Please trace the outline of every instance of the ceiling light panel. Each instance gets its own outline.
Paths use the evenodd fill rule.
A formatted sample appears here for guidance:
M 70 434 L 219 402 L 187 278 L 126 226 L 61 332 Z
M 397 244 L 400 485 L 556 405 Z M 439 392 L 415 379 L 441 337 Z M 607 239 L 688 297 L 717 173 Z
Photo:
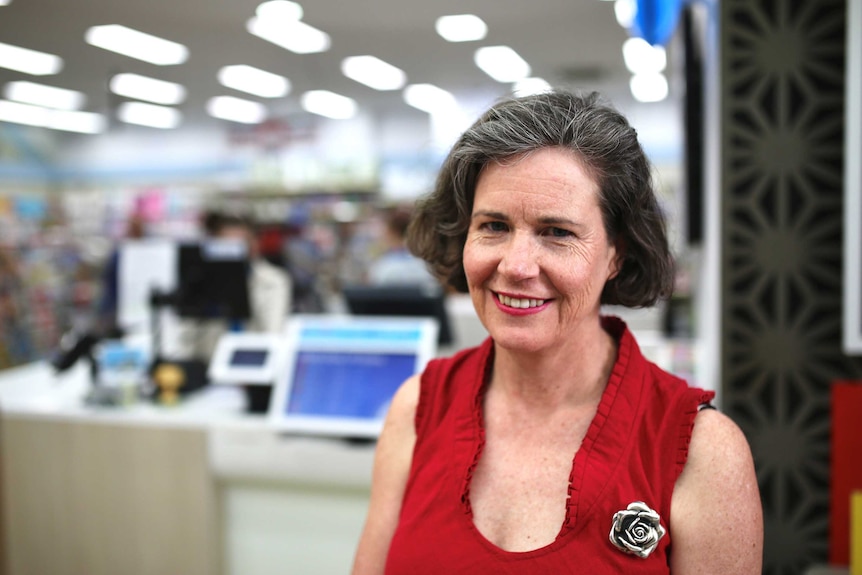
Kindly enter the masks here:
M 423 83 L 425 84 L 413 84 L 406 87 L 403 93 L 403 98 L 408 105 L 431 114 L 446 112 L 457 108 L 457 102 L 454 96 L 449 92 L 431 84 Z
M 9 69 L 33 75 L 50 75 L 59 73 L 63 66 L 63 60 L 58 56 L 24 48 L 3 43 L 0 43 L 0 67 Z
M 342 73 L 347 77 L 374 89 L 382 91 L 401 89 L 406 83 L 408 77 L 402 70 L 378 58 L 369 55 L 346 57 L 342 62 L 341 67 Z
M 218 96 L 210 99 L 207 104 L 207 112 L 212 116 L 217 118 L 240 123 L 251 124 L 257 124 L 263 122 L 267 116 L 267 112 L 266 107 L 259 103 L 230 96 Z
M 218 80 L 223 86 L 255 95 L 260 97 L 271 98 L 285 97 L 289 93 L 291 86 L 289 80 L 282 76 L 275 74 L 247 65 L 232 65 L 221 68 L 218 73 Z
M 669 89 L 666 77 L 661 73 L 641 73 L 632 75 L 630 82 L 630 90 L 634 98 L 639 102 L 648 103 L 662 101 L 668 96 Z
M 92 27 L 85 32 L 85 41 L 94 46 L 130 57 L 157 65 L 176 65 L 184 63 L 188 58 L 188 50 L 184 45 L 129 28 L 121 25 L 112 24 Z
M 495 80 L 506 83 L 520 80 L 529 76 L 531 71 L 529 64 L 509 46 L 487 46 L 478 49 L 475 53 L 474 58 L 476 65 Z
M 256 8 L 255 13 L 258 18 L 267 19 L 272 19 L 280 21 L 297 21 L 301 19 L 303 15 L 303 10 L 300 4 L 287 0 L 271 0 L 262 3 Z
M 625 64 L 629 71 L 635 74 L 640 73 L 653 73 L 662 72 L 666 67 L 667 60 L 664 46 L 654 46 L 650 44 L 642 38 L 636 37 L 630 37 L 623 44 L 622 50 Z
M 438 18 L 435 24 L 435 28 L 438 34 L 446 40 L 452 42 L 457 42 L 474 41 L 484 39 L 487 33 L 487 26 L 483 20 L 477 16 L 472 14 L 462 14 L 458 15 L 449 15 Z
M 181 113 L 174 108 L 139 102 L 124 102 L 117 108 L 117 115 L 118 119 L 126 123 L 135 124 L 150 127 L 164 129 L 170 129 L 175 128 L 181 123 Z
M 319 53 L 328 50 L 331 44 L 329 35 L 301 21 L 270 19 L 261 18 L 256 16 L 247 21 L 247 30 L 252 34 L 297 54 Z
M 357 113 L 358 107 L 354 100 L 336 93 L 324 90 L 313 90 L 303 94 L 301 101 L 301 105 L 305 111 L 333 119 L 347 119 L 352 118 Z
M 12 0 L 0 0 L 0 6 L 6 6 L 10 4 Z
M 548 82 L 542 78 L 538 77 L 529 77 L 515 82 L 513 86 L 513 92 L 515 95 L 520 97 L 538 94 L 550 91 L 552 88 Z
M 184 101 L 186 96 L 186 88 L 179 84 L 136 74 L 128 73 L 122 73 L 112 77 L 109 84 L 110 91 L 121 96 L 166 105 L 177 105 Z
M 76 111 L 58 110 L 16 102 L 0 100 L 0 121 L 80 133 L 95 134 L 103 131 L 106 124 L 104 116 L 95 113 Z
M 86 99 L 85 95 L 81 92 L 25 81 L 16 81 L 7 83 L 4 89 L 4 96 L 10 100 L 49 108 L 65 110 L 77 110 L 83 107 Z

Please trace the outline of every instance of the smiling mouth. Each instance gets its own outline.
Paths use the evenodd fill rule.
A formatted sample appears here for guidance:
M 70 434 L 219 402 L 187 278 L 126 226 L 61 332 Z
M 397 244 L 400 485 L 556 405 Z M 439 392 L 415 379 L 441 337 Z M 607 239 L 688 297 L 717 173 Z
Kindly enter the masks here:
M 500 294 L 496 294 L 499 301 L 506 306 L 518 309 L 524 309 L 538 307 L 544 304 L 547 300 L 542 299 L 520 298 L 514 298 Z

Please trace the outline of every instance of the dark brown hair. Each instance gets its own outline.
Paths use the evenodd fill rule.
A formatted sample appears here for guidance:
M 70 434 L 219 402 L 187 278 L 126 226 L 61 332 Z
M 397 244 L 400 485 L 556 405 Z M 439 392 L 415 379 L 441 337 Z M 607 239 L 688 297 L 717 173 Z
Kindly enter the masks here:
M 536 95 L 503 100 L 489 109 L 459 138 L 450 151 L 438 175 L 434 190 L 418 202 L 407 240 L 408 247 L 416 255 L 428 261 L 435 273 L 458 291 L 468 291 L 462 256 L 471 217 L 475 188 L 482 169 L 491 162 L 499 162 L 547 147 L 558 147 L 574 151 L 599 184 L 599 202 L 607 235 L 621 253 L 622 263 L 619 273 L 605 285 L 600 303 L 646 308 L 671 295 L 673 285 L 673 259 L 668 246 L 665 221 L 653 188 L 650 164 L 637 138 L 636 132 L 623 115 L 602 101 L 598 93 L 580 95 L 564 91 L 552 91 Z

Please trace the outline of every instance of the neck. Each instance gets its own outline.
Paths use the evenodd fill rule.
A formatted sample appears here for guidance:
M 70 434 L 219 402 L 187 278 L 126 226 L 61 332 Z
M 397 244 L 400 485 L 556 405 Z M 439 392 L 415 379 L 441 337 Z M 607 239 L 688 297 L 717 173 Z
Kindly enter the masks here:
M 616 360 L 617 344 L 613 337 L 599 327 L 595 337 L 583 337 L 576 343 L 558 348 L 551 352 L 539 354 L 520 354 L 496 347 L 492 374 L 488 393 L 499 393 L 511 400 L 540 409 L 554 409 L 562 407 L 574 407 L 598 403 L 605 388 Z

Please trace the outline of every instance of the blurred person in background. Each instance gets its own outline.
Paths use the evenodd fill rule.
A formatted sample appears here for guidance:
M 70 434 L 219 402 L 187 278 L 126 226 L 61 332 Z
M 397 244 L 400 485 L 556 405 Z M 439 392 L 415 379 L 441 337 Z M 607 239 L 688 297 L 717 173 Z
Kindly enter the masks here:
M 405 207 L 396 207 L 388 210 L 385 217 L 384 240 L 384 252 L 373 261 L 368 271 L 368 283 L 372 285 L 403 285 L 440 286 L 440 282 L 431 273 L 426 262 L 412 254 L 407 248 L 405 242 L 407 231 L 411 218 L 411 211 Z

